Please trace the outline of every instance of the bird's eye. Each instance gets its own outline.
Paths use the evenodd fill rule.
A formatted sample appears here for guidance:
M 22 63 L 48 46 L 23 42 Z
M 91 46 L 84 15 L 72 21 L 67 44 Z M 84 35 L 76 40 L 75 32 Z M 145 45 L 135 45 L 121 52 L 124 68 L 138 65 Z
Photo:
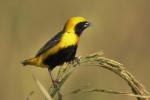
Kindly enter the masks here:
M 90 26 L 90 23 L 86 21 L 85 22 L 81 22 L 76 25 L 75 27 L 75 31 L 80 37 L 80 35 L 84 29 L 85 29 Z

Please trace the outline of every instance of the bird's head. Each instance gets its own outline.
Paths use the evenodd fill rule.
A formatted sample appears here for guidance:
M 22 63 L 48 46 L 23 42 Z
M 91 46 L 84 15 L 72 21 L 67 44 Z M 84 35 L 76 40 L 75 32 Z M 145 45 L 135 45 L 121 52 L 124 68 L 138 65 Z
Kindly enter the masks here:
M 66 23 L 64 29 L 65 32 L 74 32 L 79 36 L 80 36 L 84 29 L 85 29 L 90 26 L 90 23 L 83 17 L 73 17 L 69 19 Z

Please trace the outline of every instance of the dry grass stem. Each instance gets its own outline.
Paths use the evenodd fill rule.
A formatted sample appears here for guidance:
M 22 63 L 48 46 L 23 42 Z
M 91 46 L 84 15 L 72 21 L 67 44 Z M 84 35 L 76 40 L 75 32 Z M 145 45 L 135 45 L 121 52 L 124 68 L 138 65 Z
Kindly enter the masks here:
M 125 95 L 131 96 L 135 96 L 137 99 L 138 100 L 148 100 L 149 96 L 149 93 L 140 82 L 136 80 L 134 76 L 121 64 L 116 61 L 100 56 L 102 55 L 102 52 L 98 53 L 100 52 L 97 53 L 82 57 L 79 58 L 80 65 L 86 64 L 87 65 L 94 66 L 98 66 L 105 69 L 109 70 L 122 78 L 123 80 L 127 82 L 133 93 L 134 94 L 129 93 L 125 93 L 121 92 L 121 93 L 115 91 L 109 90 L 103 90 L 103 92 L 120 94 Z M 50 86 L 49 90 L 49 94 L 53 97 L 51 98 L 56 98 L 57 95 L 58 97 L 60 93 L 59 91 L 60 89 L 72 73 L 76 68 L 78 68 L 79 65 L 76 61 L 70 64 L 66 64 L 65 67 L 66 68 L 61 68 L 60 72 L 58 73 L 57 78 L 56 80 L 59 81 L 59 88 L 55 88 L 52 86 Z M 57 100 L 59 99 L 54 99 Z M 101 91 L 102 93 L 102 90 Z
M 51 96 L 49 94 L 41 83 L 37 78 L 36 80 L 36 78 L 33 74 L 33 78 L 37 85 L 41 91 L 45 96 L 47 99 L 48 100 L 53 100 Z

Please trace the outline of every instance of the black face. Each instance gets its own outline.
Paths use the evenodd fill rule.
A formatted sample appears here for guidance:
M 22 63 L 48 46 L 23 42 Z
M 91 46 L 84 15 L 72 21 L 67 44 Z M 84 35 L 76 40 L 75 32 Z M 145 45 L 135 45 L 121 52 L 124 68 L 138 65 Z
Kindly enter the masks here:
M 75 33 L 79 36 L 80 36 L 83 30 L 90 26 L 90 23 L 86 21 L 87 22 L 82 22 L 78 23 L 75 27 Z

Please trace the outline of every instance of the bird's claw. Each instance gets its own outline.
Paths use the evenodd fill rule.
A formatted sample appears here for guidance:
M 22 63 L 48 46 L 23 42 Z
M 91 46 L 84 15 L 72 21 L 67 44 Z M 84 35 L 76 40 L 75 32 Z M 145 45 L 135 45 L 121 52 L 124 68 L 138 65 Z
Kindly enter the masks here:
M 69 64 L 71 64 L 78 63 L 76 64 L 80 65 L 80 59 L 77 57 L 74 58 L 74 59 L 69 62 Z
M 58 80 L 54 80 L 52 81 L 53 83 L 54 88 L 59 88 L 59 81 Z
M 75 57 L 74 60 L 75 61 L 76 61 L 78 65 L 80 65 L 80 61 L 79 57 Z

